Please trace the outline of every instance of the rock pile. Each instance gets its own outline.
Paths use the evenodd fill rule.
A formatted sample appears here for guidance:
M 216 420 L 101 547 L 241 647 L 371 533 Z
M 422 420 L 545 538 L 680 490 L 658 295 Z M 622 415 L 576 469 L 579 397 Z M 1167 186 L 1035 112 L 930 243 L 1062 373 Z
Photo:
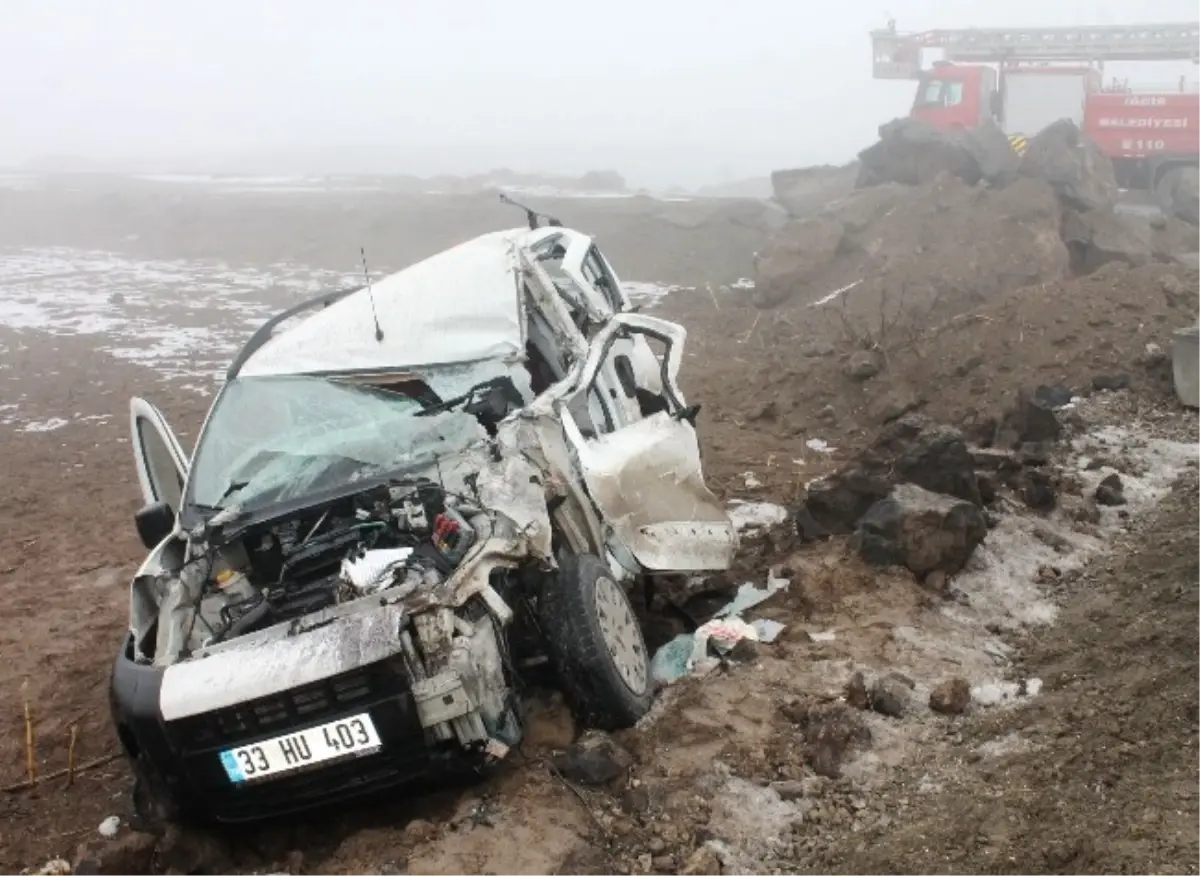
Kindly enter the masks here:
M 1114 261 L 1137 267 L 1153 261 L 1171 261 L 1195 251 L 1194 231 L 1186 234 L 1167 226 L 1195 215 L 1195 174 L 1180 168 L 1163 181 L 1159 194 L 1171 203 L 1166 220 L 1117 212 L 1118 187 L 1112 163 L 1071 120 L 1056 121 L 1030 139 L 1027 153 L 1019 159 L 1003 133 L 994 126 L 946 134 L 919 120 L 904 117 L 880 127 L 880 141 L 860 153 L 855 191 L 842 194 L 852 167 L 779 171 L 773 178 L 777 197 L 792 218 L 755 257 L 756 306 L 773 308 L 787 301 L 809 303 L 847 283 L 919 285 L 940 299 L 956 299 L 949 315 L 1021 286 L 1058 281 L 1070 274 L 1089 274 Z
M 1187 222 L 1194 226 L 1200 224 L 1200 169 L 1194 166 L 1179 166 L 1170 169 L 1161 177 L 1156 187 L 1156 193 L 1160 206 L 1167 215 Z
M 971 447 L 960 430 L 936 424 L 921 414 L 907 414 L 885 427 L 867 449 L 830 475 L 810 484 L 802 502 L 793 510 L 797 532 L 803 540 L 821 539 L 833 534 L 851 535 L 851 547 L 870 565 L 903 567 L 936 592 L 944 592 L 950 577 L 962 571 L 996 519 L 990 507 L 996 505 L 1001 488 L 1035 511 L 1050 511 L 1058 505 L 1062 481 L 1051 461 L 1051 446 L 1063 433 L 1063 427 L 1046 396 L 1054 396 L 1053 388 L 1041 387 L 1036 391 L 1021 390 L 1010 409 L 981 433 L 981 446 Z M 1123 502 L 1119 479 L 1109 478 L 1099 488 L 1094 501 L 1105 505 Z

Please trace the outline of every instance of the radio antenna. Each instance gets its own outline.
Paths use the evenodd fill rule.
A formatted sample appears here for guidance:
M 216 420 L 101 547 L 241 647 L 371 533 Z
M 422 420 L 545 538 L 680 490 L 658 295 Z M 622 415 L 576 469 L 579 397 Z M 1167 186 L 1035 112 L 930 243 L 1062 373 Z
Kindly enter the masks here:
M 373 319 L 375 328 L 375 338 L 377 342 L 382 342 L 384 335 L 379 322 L 373 297 L 373 289 L 365 255 L 365 247 L 360 247 L 360 252 L 363 270 Z

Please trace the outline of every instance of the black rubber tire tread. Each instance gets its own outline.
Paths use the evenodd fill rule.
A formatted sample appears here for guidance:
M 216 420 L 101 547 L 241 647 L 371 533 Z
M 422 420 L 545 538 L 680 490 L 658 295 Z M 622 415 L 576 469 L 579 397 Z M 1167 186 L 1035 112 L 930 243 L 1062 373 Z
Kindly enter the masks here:
M 579 721 L 586 726 L 610 730 L 629 727 L 646 714 L 653 700 L 653 687 L 650 680 L 648 652 L 646 690 L 639 694 L 630 690 L 621 677 L 604 642 L 595 609 L 594 588 L 599 577 L 613 577 L 600 559 L 590 554 L 576 556 L 563 552 L 558 556 L 559 568 L 557 575 L 548 577 L 539 596 L 538 613 L 566 698 Z
M 168 825 L 172 824 L 182 827 L 202 826 L 209 821 L 192 807 L 181 803 L 165 790 L 164 785 L 156 769 L 146 758 L 144 754 L 139 754 L 132 768 L 134 778 L 131 799 L 134 815 L 138 822 L 138 829 L 147 832 L 159 833 Z

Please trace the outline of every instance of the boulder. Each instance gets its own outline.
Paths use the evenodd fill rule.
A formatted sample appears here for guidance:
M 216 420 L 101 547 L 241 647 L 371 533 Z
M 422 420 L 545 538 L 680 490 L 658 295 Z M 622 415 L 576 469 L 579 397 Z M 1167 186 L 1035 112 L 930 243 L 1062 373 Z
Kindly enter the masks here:
M 554 758 L 553 765 L 565 777 L 585 785 L 596 786 L 605 785 L 625 775 L 633 763 L 633 757 L 607 734 L 601 731 L 589 731 L 567 749 L 565 753 Z
M 841 199 L 824 205 L 823 214 L 832 216 L 842 223 L 847 234 L 856 235 L 866 230 L 878 219 L 912 194 L 910 188 L 899 183 L 886 183 L 869 188 L 854 190 Z
M 1118 474 L 1112 473 L 1105 477 L 1096 488 L 1094 498 L 1097 504 L 1111 507 L 1124 505 L 1126 501 L 1123 489 L 1123 482 Z
M 993 443 L 998 447 L 1006 449 L 1015 448 L 1024 443 L 1032 443 L 1058 440 L 1063 428 L 1054 413 L 1043 401 L 1039 401 L 1031 391 L 1021 388 L 1014 406 L 1005 415 L 997 429 L 996 435 Z
M 856 382 L 862 382 L 878 374 L 881 366 L 879 355 L 871 351 L 860 350 L 850 354 L 842 369 L 845 376 Z
M 887 467 L 878 460 L 867 457 L 849 465 L 829 476 L 809 485 L 803 507 L 809 513 L 804 522 L 807 529 L 814 523 L 823 531 L 835 534 L 847 534 L 852 532 L 857 522 L 872 505 L 889 494 L 893 481 Z
M 970 684 L 963 677 L 954 677 L 941 682 L 931 690 L 929 698 L 929 706 L 933 711 L 943 714 L 959 714 L 966 710 L 970 702 L 971 696 Z
M 1062 384 L 1054 384 L 1052 385 L 1040 385 L 1033 391 L 1033 400 L 1043 407 L 1052 410 L 1064 407 L 1071 402 L 1074 394 L 1070 388 Z
M 1012 182 L 1018 177 L 1021 159 L 1014 150 L 1006 134 L 994 123 L 988 122 L 961 136 L 961 141 L 964 147 L 974 159 L 978 167 L 981 179 L 994 186 L 1003 186 Z
M 1036 468 L 1027 468 L 1022 470 L 1019 481 L 1019 491 L 1022 499 L 1028 507 L 1035 510 L 1044 511 L 1053 510 L 1057 505 L 1058 491 L 1053 476 L 1045 470 Z
M 1114 207 L 1117 199 L 1118 187 L 1112 163 L 1071 119 L 1059 119 L 1028 140 L 1028 148 L 1020 163 L 1019 173 L 1023 176 L 1039 178 L 1050 183 L 1064 207 L 1075 211 L 1087 211 Z
M 872 447 L 873 452 L 889 461 L 896 481 L 915 484 L 935 493 L 942 493 L 980 505 L 982 501 L 975 474 L 975 461 L 960 431 L 951 427 L 934 424 L 926 417 L 916 414 L 909 414 L 899 418 L 881 432 Z
M 906 414 L 886 426 L 869 449 L 857 459 L 825 478 L 810 484 L 804 501 L 794 513 L 798 534 L 816 539 L 827 534 L 849 534 L 872 505 L 888 496 L 895 483 L 910 483 L 979 505 L 983 502 L 975 474 L 976 463 L 961 433 L 952 428 L 934 424 L 920 414 Z
M 772 238 L 764 249 L 754 257 L 754 274 L 755 288 L 752 300 L 757 307 L 773 307 L 785 301 L 833 260 L 843 237 L 843 226 L 835 219 L 823 216 L 789 222 Z
M 864 710 L 870 707 L 870 693 L 867 687 L 864 675 L 861 671 L 856 671 L 846 685 L 843 692 L 846 703 L 855 708 Z
M 774 200 L 793 218 L 806 218 L 822 211 L 828 203 L 844 196 L 852 190 L 858 171 L 854 164 L 844 166 L 822 165 L 796 169 L 777 170 L 771 173 L 771 183 Z
M 975 549 L 987 534 L 987 524 L 981 509 L 971 502 L 931 492 L 913 484 L 898 484 L 888 497 L 873 504 L 860 521 L 854 536 L 854 545 L 864 560 L 876 566 L 896 565 L 905 567 L 921 578 L 935 570 L 952 575 L 962 570 Z
M 1002 186 L 1016 178 L 1019 162 L 1006 137 L 995 125 L 988 124 L 969 132 L 942 132 L 923 120 L 906 117 L 889 122 L 879 128 L 879 141 L 858 154 L 860 166 L 856 187 L 865 188 L 890 182 L 908 185 L 920 185 L 931 181 L 942 173 L 949 173 L 971 186 L 984 181 Z
M 913 686 L 912 682 L 906 678 L 896 673 L 892 673 L 875 681 L 870 692 L 870 706 L 873 711 L 891 717 L 900 718 L 908 712 Z
M 1106 207 L 1083 212 L 1068 211 L 1064 217 L 1062 236 L 1070 254 L 1073 271 L 1082 274 L 1090 274 L 1107 264 L 1114 262 L 1136 267 L 1150 263 L 1154 258 L 1155 242 L 1150 224 L 1144 217 L 1117 213 L 1111 208 Z
M 1196 224 L 1191 224 L 1173 215 L 1161 216 L 1161 223 L 1151 223 L 1153 242 L 1153 253 L 1156 261 L 1167 263 L 1184 264 L 1189 263 L 1198 249 Z
M 1160 206 L 1167 216 L 1180 219 L 1194 226 L 1200 224 L 1200 169 L 1194 167 L 1177 167 L 1170 170 L 1163 176 L 1156 187 L 1156 192 Z

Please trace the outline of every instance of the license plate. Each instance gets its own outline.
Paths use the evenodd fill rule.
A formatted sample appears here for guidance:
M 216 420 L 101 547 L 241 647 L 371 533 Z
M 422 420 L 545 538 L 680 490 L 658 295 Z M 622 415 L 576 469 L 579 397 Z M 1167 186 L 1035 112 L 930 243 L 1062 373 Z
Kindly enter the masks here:
M 224 750 L 220 755 L 223 767 L 232 783 L 244 783 L 276 776 L 297 769 L 363 755 L 377 751 L 382 747 L 369 713 L 364 713 L 293 733 L 283 735 L 245 746 Z

